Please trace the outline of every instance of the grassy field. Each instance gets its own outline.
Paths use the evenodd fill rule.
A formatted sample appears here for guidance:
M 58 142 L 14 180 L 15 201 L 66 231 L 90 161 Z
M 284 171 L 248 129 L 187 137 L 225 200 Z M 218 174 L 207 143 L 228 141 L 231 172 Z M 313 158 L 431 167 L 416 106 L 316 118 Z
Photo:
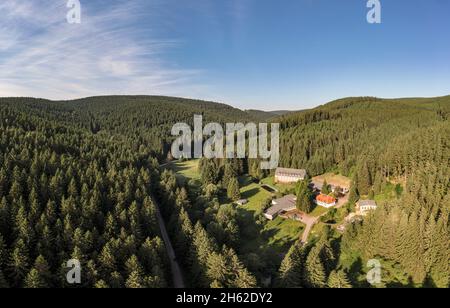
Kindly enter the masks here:
M 259 230 L 259 232 L 244 232 L 246 243 L 243 248 L 244 253 L 256 252 L 261 249 L 268 248 L 272 248 L 278 253 L 282 254 L 286 252 L 293 243 L 299 239 L 303 231 L 304 227 L 302 223 L 290 220 L 286 220 L 279 217 L 272 221 L 264 220 L 264 225 L 256 225 L 256 218 L 263 212 L 262 205 L 264 201 L 272 197 L 272 194 L 262 188 L 260 184 L 255 184 L 249 177 L 245 176 L 240 179 L 241 187 L 241 194 L 243 198 L 248 199 L 249 203 L 243 206 L 238 207 L 241 217 L 249 228 L 255 230 Z M 274 186 L 270 181 L 263 181 L 264 184 L 268 184 Z
M 325 213 L 329 211 L 329 209 L 324 208 L 324 207 L 316 205 L 314 209 L 310 214 L 311 216 L 318 217 Z
M 198 160 L 189 160 L 191 161 L 178 162 L 174 162 L 170 164 L 166 165 L 166 168 L 173 171 L 179 175 L 183 176 L 184 178 L 197 180 L 200 179 L 200 175 L 198 171 Z
M 164 168 L 172 171 L 176 173 L 177 179 L 179 183 L 188 184 L 193 191 L 198 192 L 201 184 L 200 181 L 200 175 L 198 171 L 198 160 L 190 160 L 188 161 L 168 163 Z
M 403 189 L 400 185 L 400 187 L 401 191 L 399 192 L 395 190 L 398 189 L 395 185 L 391 183 L 387 183 L 383 188 L 382 192 L 381 193 L 376 195 L 375 198 L 374 198 L 377 203 L 381 203 L 388 200 L 392 200 L 397 198 Z
M 263 249 L 272 249 L 280 255 L 287 252 L 291 245 L 300 238 L 304 228 L 303 224 L 299 222 L 278 218 L 273 221 L 264 220 L 262 224 L 258 224 L 257 220 L 262 211 L 262 203 L 268 199 L 272 198 L 272 194 L 253 181 L 249 176 L 241 176 L 239 180 L 241 187 L 241 197 L 250 201 L 245 205 L 236 207 L 241 220 L 246 227 L 242 232 L 242 237 L 243 245 L 240 253 L 258 253 Z M 192 161 L 175 162 L 164 167 L 175 172 L 180 181 L 190 181 L 191 188 L 199 189 L 200 183 L 200 175 L 198 171 L 198 160 L 190 160 Z M 294 187 L 294 185 L 274 185 L 273 181 L 273 177 L 261 181 L 265 184 L 274 186 L 281 191 L 285 191 Z M 227 204 L 226 198 L 220 198 L 224 205 Z M 198 187 L 191 187 L 193 185 Z
M 264 233 L 271 236 L 268 237 L 268 244 L 276 247 L 276 249 L 283 253 L 290 245 L 299 239 L 302 234 L 304 227 L 304 225 L 299 222 L 291 220 L 283 219 L 279 217 L 272 221 L 268 222 L 264 229 Z
M 284 194 L 294 189 L 295 189 L 295 184 L 276 184 L 274 181 L 274 176 L 271 176 L 266 178 L 261 181 L 262 184 L 266 184 L 276 188 L 278 191 Z
M 244 206 L 240 207 L 244 209 L 252 212 L 257 215 L 258 215 L 262 212 L 261 205 L 267 199 L 271 198 L 272 194 L 266 190 L 261 188 L 260 185 L 252 181 L 250 177 L 246 176 L 242 176 L 239 180 L 241 188 L 241 197 L 244 199 L 248 199 L 249 203 Z

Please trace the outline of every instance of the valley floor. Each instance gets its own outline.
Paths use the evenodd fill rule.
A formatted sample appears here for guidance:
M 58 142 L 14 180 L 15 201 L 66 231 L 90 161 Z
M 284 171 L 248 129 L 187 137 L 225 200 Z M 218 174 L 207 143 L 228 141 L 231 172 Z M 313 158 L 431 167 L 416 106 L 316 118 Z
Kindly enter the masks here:
M 241 232 L 242 242 L 240 254 L 259 253 L 263 251 L 269 250 L 278 255 L 280 258 L 286 254 L 292 244 L 300 239 L 306 226 L 300 222 L 284 219 L 278 216 L 274 221 L 269 221 L 265 219 L 259 219 L 263 212 L 262 203 L 271 197 L 271 193 L 261 187 L 262 184 L 268 184 L 274 186 L 281 191 L 291 188 L 289 184 L 281 187 L 273 183 L 273 177 L 264 179 L 260 184 L 256 183 L 248 176 L 241 176 L 239 180 L 241 188 L 241 198 L 249 200 L 246 205 L 236 206 L 242 225 L 247 226 Z M 192 161 L 175 162 L 165 166 L 176 173 L 179 180 L 188 181 L 191 189 L 199 189 L 200 184 L 200 175 L 198 171 L 198 160 L 190 160 Z M 227 198 L 219 198 L 222 205 L 231 204 Z

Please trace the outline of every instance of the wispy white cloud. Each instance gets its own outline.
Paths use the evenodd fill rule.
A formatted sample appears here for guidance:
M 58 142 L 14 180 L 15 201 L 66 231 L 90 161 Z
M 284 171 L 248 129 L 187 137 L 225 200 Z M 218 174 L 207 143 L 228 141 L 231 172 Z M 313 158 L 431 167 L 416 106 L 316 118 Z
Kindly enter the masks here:
M 153 30 L 144 25 L 136 27 L 137 22 L 151 17 L 151 5 L 158 5 L 157 0 L 109 1 L 106 5 L 104 1 L 82 1 L 82 24 L 67 24 L 66 19 L 66 1 L 40 0 L 10 0 L 0 5 L 2 16 L 0 23 L 0 96 L 30 96 L 57 99 L 66 99 L 93 95 L 114 94 L 152 94 L 181 95 L 185 93 L 192 95 L 202 91 L 203 86 L 194 82 L 202 71 L 192 69 L 181 69 L 165 60 L 164 52 L 177 47 L 178 41 L 156 39 Z M 102 3 L 95 6 L 95 2 Z

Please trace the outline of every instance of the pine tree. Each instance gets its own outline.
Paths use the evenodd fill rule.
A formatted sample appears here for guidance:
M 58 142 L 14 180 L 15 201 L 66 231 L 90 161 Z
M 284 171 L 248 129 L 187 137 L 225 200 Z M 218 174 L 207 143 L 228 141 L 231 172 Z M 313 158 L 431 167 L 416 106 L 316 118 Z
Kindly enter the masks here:
M 0 203 L 0 233 L 4 235 L 4 236 L 8 236 L 10 228 L 9 224 L 10 220 L 10 211 L 8 203 L 6 199 L 6 197 L 3 197 Z
M 26 276 L 28 272 L 29 268 L 29 257 L 27 249 L 25 244 L 22 239 L 19 239 L 14 247 L 10 256 L 9 266 L 10 270 L 10 277 L 14 287 L 19 287 Z
M 124 284 L 124 280 L 122 276 L 119 272 L 115 272 L 111 273 L 109 281 L 109 286 L 110 284 L 111 288 L 122 288 L 123 284 Z
M 228 186 L 227 193 L 228 198 L 234 201 L 236 201 L 240 199 L 241 197 L 239 185 L 239 184 L 238 180 L 235 178 L 232 179 L 231 179 Z
M 247 270 L 239 259 L 234 250 L 225 246 L 223 249 L 223 253 L 226 257 L 228 261 L 229 266 L 228 267 L 232 269 L 232 277 L 229 283 L 230 288 L 256 288 L 257 284 L 255 277 Z
M 34 264 L 34 268 L 37 272 L 39 276 L 39 280 L 41 284 L 41 288 L 42 287 L 46 288 L 51 286 L 52 276 L 52 275 L 49 264 L 48 263 L 42 255 L 39 255 L 36 259 Z
M 258 180 L 258 181 L 262 179 L 263 175 L 264 175 L 260 167 L 260 163 L 259 161 L 255 159 L 256 160 L 251 160 L 249 173 L 254 179 Z
M 6 263 L 7 257 L 6 244 L 3 237 L 1 233 L 0 234 L 0 269 L 7 264 Z
M 98 283 L 97 281 L 94 287 L 98 289 L 108 289 L 109 287 L 107 283 L 103 280 L 99 280 Z
M 257 286 L 257 282 L 255 277 L 246 269 L 240 269 L 238 271 L 236 279 L 234 281 L 233 287 L 238 288 L 242 288 L 246 289 L 251 288 L 256 288 Z
M 312 193 L 310 189 L 309 190 L 309 185 L 308 181 L 299 181 L 297 184 L 296 188 L 297 192 L 297 199 L 296 203 L 297 205 L 297 209 L 306 213 L 310 213 L 313 209 L 312 204 Z
M 184 260 L 189 250 L 189 248 L 192 242 L 192 237 L 194 232 L 194 228 L 187 212 L 183 209 L 181 209 L 178 218 L 178 224 L 180 228 L 179 232 L 176 233 L 175 242 L 175 248 L 178 254 Z
M 278 275 L 277 286 L 283 288 L 298 288 L 303 286 L 304 256 L 304 252 L 302 249 L 300 244 L 295 244 L 291 246 L 289 251 L 281 264 Z
M 375 194 L 380 194 L 382 192 L 383 186 L 383 178 L 380 172 L 377 172 L 375 176 L 374 185 L 374 189 L 373 189 Z
M 351 204 L 355 204 L 359 199 L 359 194 L 356 183 L 353 183 L 351 186 L 349 193 L 349 203 Z
M 331 271 L 335 268 L 336 264 L 336 258 L 335 258 L 333 249 L 332 249 L 330 241 L 328 239 L 329 236 L 325 230 L 323 237 L 319 243 L 317 243 L 317 247 L 320 247 L 320 258 L 325 270 L 326 275 L 329 275 Z
M 228 282 L 229 270 L 228 266 L 227 261 L 223 255 L 219 253 L 214 252 L 207 258 L 207 275 L 209 280 L 213 282 L 212 286 L 223 288 L 227 286 Z
M 19 209 L 15 218 L 15 225 L 14 230 L 15 228 L 17 238 L 21 239 L 24 241 L 26 245 L 30 244 L 33 238 L 33 231 L 27 217 L 26 210 L 24 205 L 22 205 Z
M 142 266 L 139 261 L 136 255 L 132 255 L 126 262 L 125 266 L 126 268 L 127 273 L 130 275 L 134 272 L 136 272 L 142 275 L 144 271 Z
M 448 216 L 442 214 L 435 226 L 434 230 L 432 230 L 433 245 L 427 248 L 430 251 L 427 255 L 429 259 L 430 264 L 430 268 L 429 273 L 435 285 L 440 288 L 446 288 L 450 287 L 450 264 L 449 260 L 450 252 L 450 228 L 448 222 Z
M 152 234 L 156 234 L 160 231 L 159 230 L 158 224 L 156 218 L 156 209 L 154 204 L 151 198 L 147 196 L 144 200 L 141 211 L 141 219 L 146 230 L 147 229 Z
M 44 288 L 48 287 L 43 280 L 37 269 L 35 269 L 33 268 L 28 274 L 25 279 L 25 283 L 24 284 L 25 288 Z
M 138 271 L 134 271 L 129 274 L 128 279 L 127 279 L 125 284 L 126 288 L 132 289 L 136 289 L 143 288 L 145 287 L 144 283 L 144 279 L 142 277 L 140 272 Z
M 217 250 L 215 244 L 199 222 L 195 226 L 194 230 L 192 246 L 191 246 L 189 258 L 189 262 L 192 280 L 195 285 L 199 287 L 209 287 L 211 283 L 209 279 L 206 274 L 207 266 L 207 261 L 210 255 Z
M 165 252 L 161 238 L 156 238 L 152 240 L 148 237 L 145 242 L 144 242 L 139 250 L 139 254 L 142 265 L 145 271 L 149 272 L 153 271 L 155 267 L 163 268 L 164 266 L 161 259 L 165 257 Z
M 307 286 L 311 288 L 322 288 L 326 286 L 326 276 L 325 269 L 322 263 L 319 255 L 321 248 L 316 246 L 310 251 L 306 260 L 305 273 L 305 281 Z
M 12 183 L 11 188 L 9 194 L 9 200 L 19 200 L 22 196 L 23 198 L 23 189 L 21 183 L 18 181 L 16 180 Z
M 329 276 L 327 284 L 329 288 L 352 288 L 352 286 L 348 278 L 346 273 L 342 270 L 338 270 L 340 271 L 332 271 Z
M 369 192 L 372 184 L 371 179 L 371 177 L 368 165 L 366 161 L 362 164 L 362 165 L 359 170 L 357 180 L 358 178 L 357 187 L 359 192 L 363 195 L 367 195 Z
M 1 269 L 0 270 L 0 289 L 9 288 L 9 285 Z
M 98 260 L 99 265 L 100 263 L 100 271 L 103 273 L 104 277 L 109 273 L 116 271 L 116 259 L 113 252 L 112 251 L 109 244 L 106 244 L 103 248 L 100 254 Z
M 233 164 L 227 161 L 225 164 L 224 169 L 224 173 L 222 181 L 224 187 L 228 187 L 230 181 L 238 176 L 237 171 L 233 166 Z
M 218 169 L 214 162 L 210 160 L 206 160 L 202 168 L 200 168 L 202 181 L 205 185 L 210 184 L 217 184 L 218 182 Z
M 207 263 L 207 274 L 213 288 L 252 288 L 256 287 L 256 280 L 243 265 L 236 254 L 233 249 L 228 248 L 224 246 L 221 253 L 214 252 L 210 254 Z
M 321 192 L 326 195 L 329 195 L 331 192 L 330 187 L 326 180 L 324 180 L 322 190 Z

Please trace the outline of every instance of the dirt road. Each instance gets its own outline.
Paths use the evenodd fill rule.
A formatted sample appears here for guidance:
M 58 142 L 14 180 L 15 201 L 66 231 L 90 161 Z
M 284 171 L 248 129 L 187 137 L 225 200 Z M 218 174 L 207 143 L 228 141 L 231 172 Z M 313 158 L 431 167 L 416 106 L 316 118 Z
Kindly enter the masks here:
M 314 225 L 319 221 L 321 217 L 327 214 L 329 212 L 326 212 L 321 215 L 322 216 L 316 217 L 305 215 L 302 217 L 302 223 L 306 224 L 306 227 L 302 235 L 301 242 L 304 244 L 306 244 L 308 240 L 309 235 Z M 345 205 L 348 201 L 349 200 L 349 196 L 348 194 L 343 197 L 339 199 L 337 204 L 334 208 L 338 209 Z
M 154 201 L 156 208 L 156 214 L 160 229 L 163 240 L 164 241 L 168 257 L 169 257 L 170 265 L 172 274 L 173 284 L 175 288 L 185 288 L 182 272 L 177 260 L 171 241 L 166 228 L 165 223 L 160 212 L 159 205 Z

